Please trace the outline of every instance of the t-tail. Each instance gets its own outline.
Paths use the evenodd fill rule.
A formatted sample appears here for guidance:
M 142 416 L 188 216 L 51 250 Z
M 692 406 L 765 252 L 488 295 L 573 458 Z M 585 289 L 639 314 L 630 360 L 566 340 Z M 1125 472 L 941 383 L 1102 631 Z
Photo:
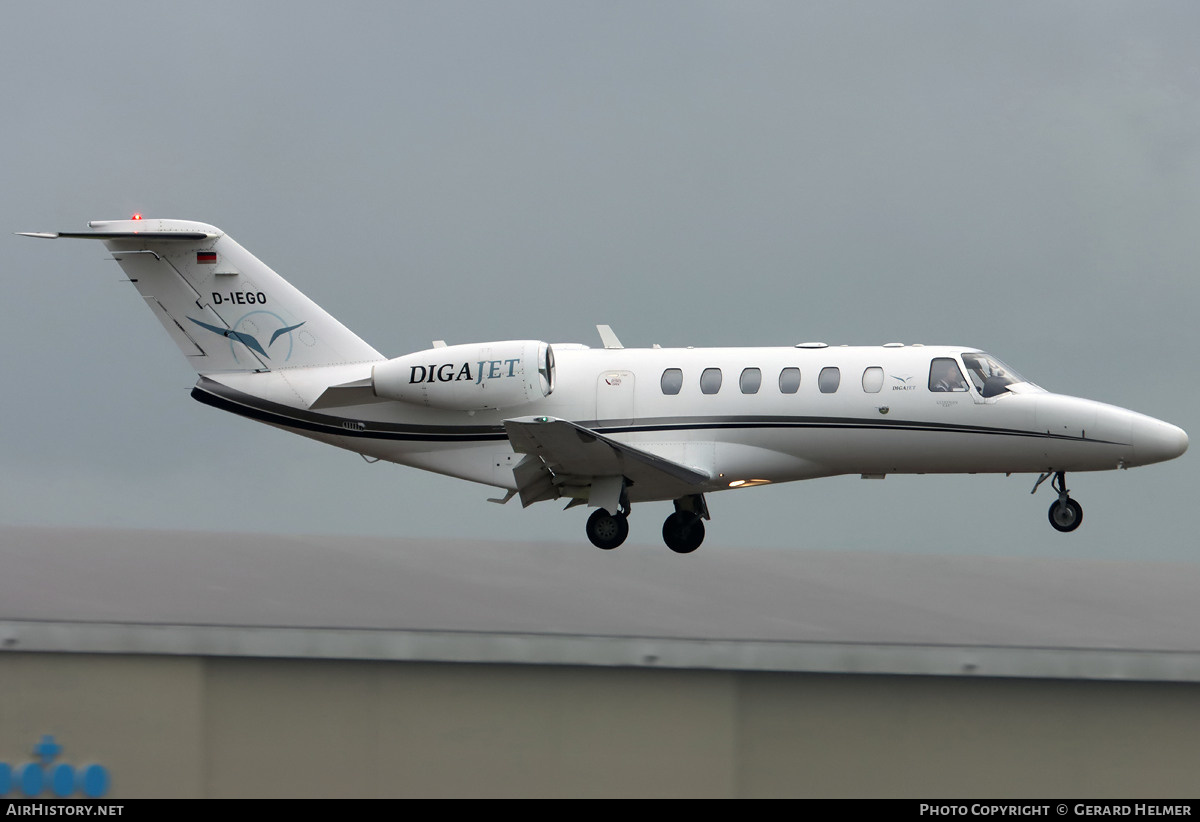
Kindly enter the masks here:
M 89 222 L 89 232 L 29 233 L 33 237 L 101 239 L 165 329 L 200 374 L 236 371 L 264 371 L 284 368 L 337 365 L 381 360 L 383 356 L 215 226 L 190 221 L 135 219 Z

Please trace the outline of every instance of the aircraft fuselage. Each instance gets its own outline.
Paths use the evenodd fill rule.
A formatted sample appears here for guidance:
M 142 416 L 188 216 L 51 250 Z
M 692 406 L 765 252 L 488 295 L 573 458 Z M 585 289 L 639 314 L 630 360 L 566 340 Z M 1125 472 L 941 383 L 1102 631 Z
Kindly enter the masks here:
M 965 372 L 962 355 L 977 349 L 948 346 L 799 347 L 682 349 L 591 349 L 576 345 L 555 345 L 555 385 L 551 395 L 521 407 L 473 411 L 451 411 L 394 402 L 373 401 L 316 413 L 306 410 L 329 384 L 369 378 L 370 367 L 339 366 L 340 374 L 273 372 L 210 374 L 197 388 L 197 398 L 251 416 L 358 453 L 498 487 L 512 488 L 513 453 L 502 422 L 516 415 L 561 418 L 708 474 L 704 492 L 844 474 L 981 473 L 1028 473 L 1128 468 L 1176 457 L 1188 443 L 1182 430 L 1141 414 L 1090 400 L 1050 393 L 1026 381 L 986 399 L 968 379 L 959 391 L 932 390 L 929 375 L 934 360 L 951 359 Z M 249 397 L 277 397 L 280 406 L 264 413 Z M 434 363 L 449 378 L 461 373 L 466 363 Z M 631 502 L 663 498 L 633 486 L 628 491 Z M 678 393 L 663 393 L 671 370 L 678 370 Z M 232 392 L 244 394 L 241 412 Z M 428 379 L 420 370 L 412 378 Z

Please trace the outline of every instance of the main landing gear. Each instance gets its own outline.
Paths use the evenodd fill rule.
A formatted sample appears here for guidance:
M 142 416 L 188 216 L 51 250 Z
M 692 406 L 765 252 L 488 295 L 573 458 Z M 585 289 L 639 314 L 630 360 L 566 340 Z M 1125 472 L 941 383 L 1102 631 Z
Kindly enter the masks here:
M 695 551 L 703 542 L 705 535 L 704 519 L 710 519 L 703 495 L 698 494 L 674 500 L 675 512 L 665 520 L 662 531 L 663 539 L 668 548 L 677 553 L 686 554 Z
M 667 517 L 664 523 L 662 531 L 663 539 L 668 548 L 677 553 L 684 554 L 694 552 L 703 541 L 705 534 L 705 527 L 699 515 L 688 512 L 676 512 Z
M 1058 499 L 1049 507 L 1048 516 L 1050 524 L 1057 530 L 1061 532 L 1072 532 L 1081 524 L 1083 515 L 1081 505 L 1069 496 L 1069 492 L 1066 487 L 1065 472 L 1059 471 L 1053 475 L 1052 487 L 1058 494 Z M 1039 478 L 1035 485 L 1032 494 L 1049 477 L 1051 473 L 1044 473 Z
M 705 534 L 704 519 L 710 518 L 703 495 L 693 495 L 675 500 L 675 512 L 666 518 L 662 531 L 663 539 L 669 549 L 677 553 L 684 554 L 693 552 L 702 544 Z M 631 510 L 627 504 L 622 504 L 615 515 L 600 507 L 589 516 L 586 526 L 586 534 L 593 545 L 604 550 L 611 550 L 621 545 L 629 534 L 628 516 Z
M 622 510 L 615 514 L 609 514 L 604 508 L 598 508 L 589 518 L 586 525 L 586 532 L 589 539 L 595 546 L 603 550 L 611 550 L 616 548 L 624 542 L 629 532 L 628 517 L 628 510 Z

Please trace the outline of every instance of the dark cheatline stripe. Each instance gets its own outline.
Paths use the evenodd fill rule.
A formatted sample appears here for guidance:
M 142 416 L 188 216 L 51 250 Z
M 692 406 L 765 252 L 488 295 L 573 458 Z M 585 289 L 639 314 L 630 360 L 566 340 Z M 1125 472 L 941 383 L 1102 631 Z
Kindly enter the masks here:
M 393 440 L 447 442 L 506 441 L 507 437 L 502 426 L 424 426 L 350 420 L 293 408 L 258 398 L 234 390 L 203 377 L 192 390 L 192 397 L 203 404 L 263 422 L 294 429 L 338 436 Z
M 351 420 L 287 406 L 255 397 L 202 377 L 192 391 L 192 397 L 201 403 L 259 421 L 293 429 L 347 437 L 404 441 L 453 442 L 483 442 L 508 440 L 502 425 L 422 425 Z M 724 417 L 645 418 L 636 424 L 611 425 L 603 421 L 576 421 L 580 425 L 604 434 L 741 429 L 819 429 L 896 430 L 1039 438 L 1108 444 L 1123 444 L 1090 438 L 1021 430 L 945 423 L 896 420 L 879 421 L 834 417 L 728 416 Z

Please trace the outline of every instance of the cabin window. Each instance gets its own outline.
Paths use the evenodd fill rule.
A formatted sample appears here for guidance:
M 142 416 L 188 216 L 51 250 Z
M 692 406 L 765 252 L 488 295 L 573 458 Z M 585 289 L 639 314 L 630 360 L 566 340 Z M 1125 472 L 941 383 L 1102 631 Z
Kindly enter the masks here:
M 740 381 L 740 389 L 743 394 L 757 394 L 761 385 L 761 370 L 758 368 L 746 368 L 741 372 Z
M 660 383 L 663 395 L 675 395 L 679 394 L 683 384 L 683 374 L 681 369 L 675 368 L 668 368 L 663 372 Z
M 722 382 L 722 373 L 720 368 L 707 368 L 702 373 L 700 381 L 701 390 L 703 394 L 715 394 L 719 392 Z
M 789 367 L 782 370 L 779 377 L 779 389 L 782 394 L 793 394 L 797 393 L 801 380 L 801 373 L 799 368 Z
M 952 358 L 934 358 L 931 363 L 928 386 L 930 391 L 937 392 L 964 392 L 968 390 L 968 384 L 961 372 L 956 361 Z
M 840 384 L 840 370 L 836 367 L 827 367 L 822 369 L 818 377 L 818 386 L 821 393 L 836 393 Z
M 869 367 L 863 372 L 862 383 L 864 392 L 869 393 L 877 393 L 881 390 L 884 380 L 884 370 L 880 367 Z

